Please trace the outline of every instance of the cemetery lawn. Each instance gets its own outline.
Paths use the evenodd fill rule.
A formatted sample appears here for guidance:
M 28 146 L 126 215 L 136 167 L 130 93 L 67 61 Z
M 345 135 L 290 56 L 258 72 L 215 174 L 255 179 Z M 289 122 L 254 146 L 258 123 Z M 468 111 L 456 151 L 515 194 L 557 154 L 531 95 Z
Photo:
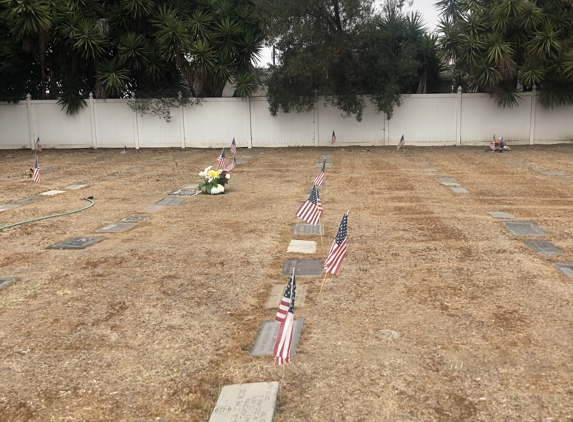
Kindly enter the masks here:
M 391 147 L 334 148 L 332 168 L 327 169 L 323 192 L 325 237 L 292 235 L 296 212 L 319 169 L 322 148 L 282 148 L 262 150 L 233 171 L 226 195 L 186 197 L 181 205 L 148 208 L 175 190 L 200 181 L 197 173 L 214 162 L 221 150 L 130 150 L 123 156 L 116 150 L 45 150 L 39 154 L 41 167 L 56 169 L 42 174 L 40 184 L 23 177 L 33 163 L 33 151 L 0 151 L 0 206 L 53 189 L 67 192 L 0 212 L 0 226 L 85 207 L 84 197 L 93 196 L 96 206 L 75 214 L 31 223 L 0 231 L 0 277 L 18 277 L 16 281 L 0 290 L 0 421 L 208 421 L 223 385 L 270 381 L 280 381 L 275 421 L 573 421 L 573 281 L 551 264 L 573 262 L 573 178 L 573 145 L 521 147 L 502 153 L 485 153 L 482 147 L 419 148 L 407 146 L 405 156 Z M 325 259 L 343 214 L 349 209 L 348 254 L 338 276 L 329 276 L 319 296 L 322 277 L 298 277 L 297 284 L 308 284 L 305 306 L 295 307 L 295 317 L 305 319 L 296 356 L 286 368 L 274 367 L 272 356 L 251 358 L 248 354 L 262 321 L 273 319 L 277 309 L 264 307 L 273 285 L 288 282 L 280 272 L 286 259 Z M 506 212 L 539 226 L 549 236 L 528 239 L 513 235 L 487 211 Z M 145 214 L 152 218 L 123 233 L 93 233 L 98 229 L 134 214 Z M 105 236 L 103 241 L 82 250 L 53 250 L 46 247 L 72 237 Z M 537 255 L 524 242 L 545 239 L 564 251 L 560 256 Z M 317 241 L 317 252 L 309 255 L 285 252 L 292 238 Z M 470 193 L 455 193 L 435 179 L 453 178 Z M 562 176 L 545 175 L 533 168 L 566 173 Z M 78 191 L 63 189 L 72 184 L 89 184 Z M 392 338 L 381 330 L 394 330 L 400 337 Z M 240 148 L 236 158 L 253 153 Z

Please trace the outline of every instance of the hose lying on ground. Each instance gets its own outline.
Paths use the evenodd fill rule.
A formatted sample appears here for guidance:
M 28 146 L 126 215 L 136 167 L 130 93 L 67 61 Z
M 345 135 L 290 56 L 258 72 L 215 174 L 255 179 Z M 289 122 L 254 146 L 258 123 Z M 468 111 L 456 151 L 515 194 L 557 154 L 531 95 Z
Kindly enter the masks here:
M 0 227 L 0 231 L 9 228 L 33 222 L 51 218 L 74 214 L 92 207 L 94 205 L 93 196 L 82 198 L 82 199 L 90 202 L 90 204 L 83 208 L 76 210 L 64 213 L 55 214 L 47 216 L 32 219 Z

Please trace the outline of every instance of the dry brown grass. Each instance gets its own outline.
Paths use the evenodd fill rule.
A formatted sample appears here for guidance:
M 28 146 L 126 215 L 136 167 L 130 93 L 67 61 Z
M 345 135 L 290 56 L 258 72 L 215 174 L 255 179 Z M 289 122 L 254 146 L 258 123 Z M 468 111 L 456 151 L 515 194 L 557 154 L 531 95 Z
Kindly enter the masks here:
M 196 173 L 215 161 L 218 150 L 189 150 L 182 156 L 176 150 L 144 150 L 121 155 L 116 151 L 42 151 L 41 166 L 59 169 L 43 175 L 40 185 L 27 180 L 0 181 L 0 204 L 91 180 L 90 186 L 0 213 L 0 225 L 83 207 L 82 197 L 94 195 L 96 206 L 80 213 L 0 231 L 0 277 L 18 277 L 18 281 L 0 291 L 0 421 L 207 421 L 224 384 L 280 380 L 276 421 L 564 421 L 573 419 L 573 282 L 551 266 L 556 262 L 573 262 L 573 184 L 509 164 L 510 159 L 573 175 L 573 146 L 518 148 L 505 154 L 478 154 L 476 148 L 411 148 L 405 157 L 391 148 L 336 148 L 322 196 L 325 209 L 326 236 L 313 258 L 325 258 L 343 213 L 349 208 L 349 252 L 339 276 L 328 278 L 322 295 L 318 294 L 322 277 L 297 279 L 309 285 L 306 307 L 296 308 L 295 315 L 306 319 L 298 352 L 282 378 L 282 368 L 274 368 L 272 357 L 252 359 L 247 355 L 262 320 L 272 319 L 276 310 L 263 308 L 272 285 L 287 281 L 280 273 L 284 260 L 303 256 L 285 253 L 296 221 L 294 213 L 318 169 L 319 150 L 309 148 L 269 149 L 235 170 L 226 195 L 188 197 L 182 205 L 161 210 L 129 232 L 105 235 L 108 239 L 83 251 L 45 250 L 47 246 L 71 237 L 93 235 L 93 230 L 145 209 L 174 190 L 199 181 Z M 537 256 L 486 212 L 502 210 L 539 225 L 564 252 L 562 257 Z M 33 162 L 29 151 L 0 151 L 0 177 L 23 175 Z M 455 177 L 471 194 L 458 195 L 436 182 L 435 177 Z M 112 181 L 105 177 L 134 167 L 145 168 Z M 425 173 L 414 162 L 428 161 L 439 172 Z M 396 330 L 401 336 L 393 340 L 379 330 Z M 174 156 L 186 180 L 181 180 L 174 163 Z

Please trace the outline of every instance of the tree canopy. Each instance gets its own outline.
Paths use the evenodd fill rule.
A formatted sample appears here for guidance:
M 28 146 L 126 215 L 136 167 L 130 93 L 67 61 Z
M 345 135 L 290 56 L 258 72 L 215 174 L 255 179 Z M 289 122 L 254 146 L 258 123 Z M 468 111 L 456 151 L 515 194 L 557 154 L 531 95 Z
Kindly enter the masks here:
M 519 92 L 532 90 L 535 85 L 540 91 L 540 102 L 547 107 L 573 103 L 573 12 L 570 0 L 439 0 L 437 5 L 443 13 L 440 28 L 443 35 L 440 40 L 445 57 L 454 64 L 454 80 L 467 91 L 489 92 L 501 106 L 514 106 L 520 101 Z
M 403 1 L 387 0 L 380 11 L 375 10 L 372 0 L 261 0 L 261 8 L 267 34 L 267 42 L 278 50 L 278 63 L 271 68 L 267 83 L 271 114 L 276 115 L 278 111 L 310 111 L 320 98 L 360 120 L 367 100 L 373 103 L 377 112 L 384 112 L 391 118 L 394 106 L 399 105 L 404 93 L 429 92 L 438 88 L 438 75 L 441 69 L 436 38 L 428 35 L 424 28 L 420 14 L 407 14 L 402 11 Z
M 236 80 L 238 95 L 247 95 L 253 90 L 252 61 L 259 56 L 263 38 L 253 0 L 0 0 L 0 100 L 14 101 L 22 98 L 30 91 L 35 98 L 57 98 L 71 114 L 84 105 L 88 92 L 94 92 L 96 98 L 126 97 L 137 91 L 137 97 L 187 95 L 199 97 L 220 96 L 227 80 Z

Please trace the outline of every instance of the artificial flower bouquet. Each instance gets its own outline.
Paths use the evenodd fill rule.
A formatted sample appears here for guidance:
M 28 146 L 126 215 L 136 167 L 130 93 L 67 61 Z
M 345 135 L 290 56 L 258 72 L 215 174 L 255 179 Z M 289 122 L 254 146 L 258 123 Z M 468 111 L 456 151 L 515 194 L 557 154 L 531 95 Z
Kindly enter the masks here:
M 225 187 L 226 183 L 230 180 L 230 173 L 227 171 L 219 169 L 220 170 L 212 170 L 212 165 L 203 171 L 198 174 L 203 178 L 204 182 L 203 182 L 197 186 L 201 191 L 201 192 L 213 195 L 225 193 Z

